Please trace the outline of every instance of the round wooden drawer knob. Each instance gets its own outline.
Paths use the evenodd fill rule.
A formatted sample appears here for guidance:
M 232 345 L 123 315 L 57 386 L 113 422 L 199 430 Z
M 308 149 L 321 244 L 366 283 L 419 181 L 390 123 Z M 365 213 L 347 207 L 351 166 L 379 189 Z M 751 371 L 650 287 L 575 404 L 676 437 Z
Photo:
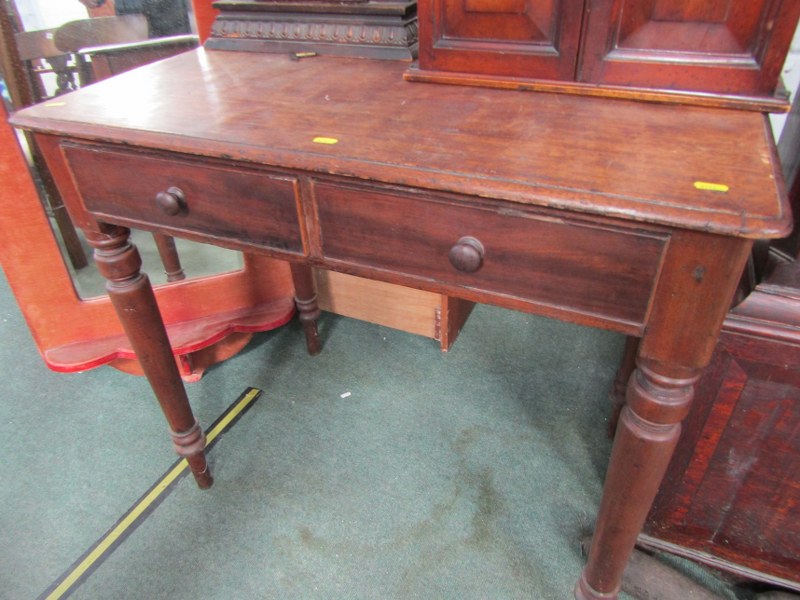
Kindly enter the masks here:
M 174 216 L 181 212 L 185 204 L 185 196 L 181 189 L 174 187 L 170 187 L 165 191 L 159 192 L 156 196 L 156 204 L 163 213 Z
M 481 268 L 485 252 L 483 246 L 480 241 L 472 237 L 466 236 L 459 239 L 449 252 L 449 258 L 450 262 L 454 268 L 462 272 L 470 273 L 475 272 Z

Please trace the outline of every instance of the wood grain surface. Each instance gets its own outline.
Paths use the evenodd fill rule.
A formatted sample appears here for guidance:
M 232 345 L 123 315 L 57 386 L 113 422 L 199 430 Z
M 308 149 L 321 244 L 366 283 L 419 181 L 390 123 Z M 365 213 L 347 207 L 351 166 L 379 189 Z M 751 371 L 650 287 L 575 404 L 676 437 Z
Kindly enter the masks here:
M 789 217 L 766 116 L 753 113 L 574 96 L 410 83 L 402 79 L 405 63 L 322 57 L 293 61 L 283 55 L 205 51 L 201 49 L 136 70 L 15 114 L 13 124 L 41 131 L 209 156 L 226 157 L 278 166 L 475 195 L 747 237 L 778 237 L 788 232 Z M 697 182 L 714 184 L 711 189 L 698 189 Z M 337 143 L 318 143 L 321 136 Z

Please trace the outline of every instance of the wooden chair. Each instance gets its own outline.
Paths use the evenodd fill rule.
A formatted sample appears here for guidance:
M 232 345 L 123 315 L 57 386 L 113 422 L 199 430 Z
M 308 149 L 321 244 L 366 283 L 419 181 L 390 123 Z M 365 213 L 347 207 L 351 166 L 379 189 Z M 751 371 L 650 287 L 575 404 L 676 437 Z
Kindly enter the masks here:
M 54 38 L 54 43 L 60 50 L 70 53 L 76 53 L 82 48 L 102 45 L 139 42 L 148 39 L 148 25 L 144 16 L 140 14 L 131 14 L 129 15 L 102 17 L 76 20 L 68 22 L 57 28 Z
M 14 36 L 20 59 L 25 66 L 32 86 L 34 96 L 33 101 L 38 102 L 53 96 L 69 92 L 77 88 L 75 65 L 70 62 L 70 54 L 61 50 L 56 46 L 54 41 L 56 29 L 17 32 Z M 53 94 L 48 93 L 46 84 L 43 77 L 48 74 L 56 74 L 56 89 Z
M 46 96 L 44 83 L 41 77 L 47 69 L 68 68 L 52 41 L 52 32 L 24 32 L 14 2 L 9 0 L 0 13 L 0 66 L 14 109 L 19 109 L 33 104 Z M 45 211 L 50 214 L 60 235 L 68 259 L 76 270 L 87 265 L 87 259 L 76 231 L 65 209 L 59 193 L 31 136 L 26 136 L 34 166 L 37 171 Z M 65 72 L 59 79 L 61 88 L 69 87 L 72 77 Z
M 96 80 L 93 74 L 91 65 L 84 55 L 80 54 L 81 50 L 91 47 L 121 44 L 134 44 L 146 41 L 148 37 L 148 25 L 144 16 L 139 13 L 130 15 L 101 17 L 71 21 L 64 24 L 55 30 L 53 38 L 54 45 L 61 51 L 74 58 L 81 86 L 87 85 Z
M 132 43 L 123 43 L 85 47 L 80 49 L 77 54 L 79 65 L 89 65 L 90 68 L 82 70 L 83 76 L 93 81 L 98 81 L 121 73 L 145 64 L 159 60 L 196 48 L 199 44 L 198 36 L 191 35 L 181 35 L 168 37 L 151 39 Z

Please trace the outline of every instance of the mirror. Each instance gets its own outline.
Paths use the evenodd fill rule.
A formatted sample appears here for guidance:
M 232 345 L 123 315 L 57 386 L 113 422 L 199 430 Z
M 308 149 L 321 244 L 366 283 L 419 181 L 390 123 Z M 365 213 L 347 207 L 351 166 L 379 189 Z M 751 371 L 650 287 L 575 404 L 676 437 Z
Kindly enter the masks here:
M 51 98 L 140 65 L 197 47 L 198 41 L 192 30 L 193 19 L 189 0 L 61 0 L 5 0 L 6 13 L 3 31 L 5 45 L 13 43 L 20 57 L 21 69 L 4 68 L 4 94 L 14 107 L 21 107 Z M 142 256 L 144 270 L 156 286 L 170 281 L 199 277 L 241 269 L 243 264 L 241 253 L 186 241 L 135 231 L 131 235 Z M 27 138 L 21 136 L 43 196 L 43 203 L 79 296 L 89 298 L 104 294 L 104 282 L 92 264 L 91 251 L 82 234 L 72 226 L 56 191 L 50 186 L 43 162 Z

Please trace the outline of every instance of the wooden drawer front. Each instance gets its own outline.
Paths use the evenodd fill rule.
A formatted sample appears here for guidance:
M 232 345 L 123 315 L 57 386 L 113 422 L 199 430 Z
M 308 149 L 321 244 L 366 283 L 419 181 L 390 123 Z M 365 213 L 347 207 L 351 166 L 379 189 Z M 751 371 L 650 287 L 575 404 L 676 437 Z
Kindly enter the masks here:
M 317 181 L 314 185 L 323 254 L 326 259 L 390 271 L 447 286 L 455 286 L 598 317 L 616 322 L 643 324 L 665 244 L 665 237 L 640 231 L 631 231 L 548 216 L 508 204 L 479 206 L 440 199 L 428 199 L 415 192 L 385 192 Z M 463 236 L 475 237 L 484 248 L 483 265 L 473 273 L 460 272 L 450 264 L 449 254 L 452 247 Z
M 100 218 L 113 215 L 113 221 L 142 226 L 150 225 L 201 234 L 301 255 L 303 248 L 298 212 L 298 192 L 296 179 L 252 170 L 213 165 L 201 164 L 192 159 L 176 160 L 92 146 L 65 145 L 64 151 L 86 208 Z M 175 215 L 165 213 L 156 203 L 156 195 L 173 187 L 180 189 L 186 198 Z

